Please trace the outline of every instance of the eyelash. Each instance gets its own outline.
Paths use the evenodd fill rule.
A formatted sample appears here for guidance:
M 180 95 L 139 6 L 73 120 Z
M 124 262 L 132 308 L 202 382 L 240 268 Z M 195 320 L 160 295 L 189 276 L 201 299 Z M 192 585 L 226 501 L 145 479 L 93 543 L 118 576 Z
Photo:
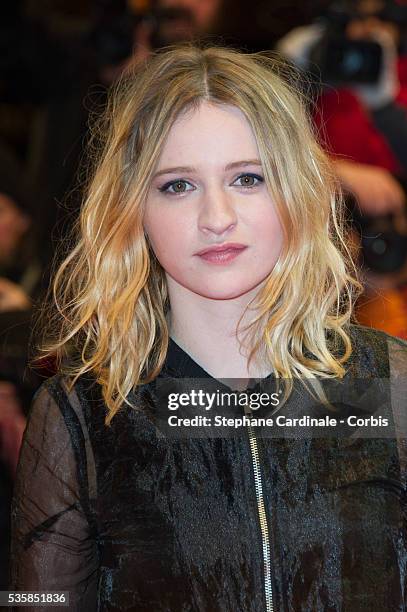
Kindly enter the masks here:
M 189 181 L 182 179 L 175 179 L 177 180 L 170 181 L 166 183 L 161 187 L 159 189 L 160 192 L 174 196 L 178 195 L 182 195 L 187 192 L 193 190 L 189 190 L 182 192 L 173 192 L 169 191 L 169 188 L 178 183 L 185 183 L 190 185 Z M 247 177 L 255 178 L 258 182 L 253 185 L 249 186 L 237 185 L 246 189 L 252 189 L 256 187 L 260 184 L 264 182 L 264 178 L 259 175 L 251 173 L 245 173 L 240 175 L 236 178 L 234 182 L 239 181 L 237 180 Z
M 257 180 L 257 181 L 258 182 L 251 186 L 239 185 L 241 187 L 248 188 L 246 189 L 251 189 L 255 187 L 264 182 L 264 178 L 262 176 L 252 173 L 246 173 L 240 175 L 236 178 L 234 182 L 235 182 L 240 179 L 245 177 L 249 177 L 253 178 Z
M 178 193 L 169 191 L 169 188 L 178 183 L 185 183 L 190 185 L 191 184 L 187 181 L 183 179 L 176 179 L 176 180 L 168 182 L 161 187 L 160 186 L 159 191 L 166 194 L 175 195 L 179 195 L 187 192 L 182 192 Z M 187 190 L 190 191 L 192 190 Z

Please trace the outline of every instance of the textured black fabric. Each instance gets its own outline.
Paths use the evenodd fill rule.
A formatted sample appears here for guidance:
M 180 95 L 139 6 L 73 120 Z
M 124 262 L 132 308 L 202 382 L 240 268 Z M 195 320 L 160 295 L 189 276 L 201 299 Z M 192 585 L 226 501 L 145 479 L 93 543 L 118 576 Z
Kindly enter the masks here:
M 263 551 L 249 436 L 172 440 L 157 436 L 154 421 L 154 382 L 140 389 L 137 396 L 141 411 L 124 407 L 107 429 L 104 424 L 106 411 L 98 385 L 83 377 L 68 396 L 60 375 L 46 382 L 34 400 L 24 438 L 13 505 L 12 590 L 70 590 L 70 611 L 195 612 L 266 612 Z M 395 437 L 387 439 L 338 438 L 299 438 L 257 439 L 272 563 L 272 599 L 275 612 L 401 612 L 407 609 L 407 541 L 406 434 L 403 417 L 407 396 L 393 410 Z M 349 366 L 349 377 L 389 377 L 402 386 L 407 376 L 407 343 L 368 328 L 351 327 L 354 350 Z M 210 376 L 171 340 L 162 376 L 206 378 Z M 304 404 L 299 399 L 293 409 L 300 415 Z

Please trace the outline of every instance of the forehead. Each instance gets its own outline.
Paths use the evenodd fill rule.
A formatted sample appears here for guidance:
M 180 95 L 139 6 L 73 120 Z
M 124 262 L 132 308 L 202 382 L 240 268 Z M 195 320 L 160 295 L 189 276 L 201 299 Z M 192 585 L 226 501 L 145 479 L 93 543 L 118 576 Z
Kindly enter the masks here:
M 199 107 L 186 109 L 174 122 L 165 141 L 161 152 L 160 163 L 170 163 L 179 162 L 191 164 L 195 160 L 209 162 L 216 159 L 235 157 L 241 155 L 251 157 L 258 155 L 258 149 L 256 140 L 250 124 L 243 112 L 235 106 L 216 104 L 204 101 Z

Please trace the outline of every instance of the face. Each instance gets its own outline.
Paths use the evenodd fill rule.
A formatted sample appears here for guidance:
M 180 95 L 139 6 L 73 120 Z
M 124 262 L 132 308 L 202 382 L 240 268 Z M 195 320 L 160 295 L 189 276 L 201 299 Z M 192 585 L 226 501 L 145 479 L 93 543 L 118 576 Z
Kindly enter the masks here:
M 164 144 L 147 197 L 144 221 L 144 228 L 156 255 L 166 274 L 170 294 L 182 288 L 202 297 L 220 300 L 234 299 L 245 295 L 254 297 L 273 268 L 281 251 L 283 240 L 283 233 L 274 202 L 266 186 L 257 144 L 251 128 L 243 113 L 235 107 L 215 105 L 205 102 L 197 109 L 183 114 L 174 123 Z M 229 247 L 229 249 L 202 255 L 206 249 Z

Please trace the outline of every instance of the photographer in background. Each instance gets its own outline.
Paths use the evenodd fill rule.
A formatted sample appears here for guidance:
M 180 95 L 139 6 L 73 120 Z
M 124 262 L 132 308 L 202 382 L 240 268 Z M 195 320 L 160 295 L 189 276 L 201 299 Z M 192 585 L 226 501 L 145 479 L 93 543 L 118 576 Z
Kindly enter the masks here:
M 360 243 L 363 278 L 366 290 L 364 298 L 359 302 L 358 316 L 361 323 L 374 326 L 399 336 L 407 337 L 407 300 L 403 292 L 407 277 L 407 229 L 406 206 L 407 148 L 407 113 L 405 102 L 406 83 L 402 80 L 405 57 L 405 31 L 407 23 L 407 6 L 394 1 L 382 2 L 343 2 L 331 3 L 319 20 L 308 26 L 291 31 L 278 45 L 278 50 L 312 75 L 313 82 L 322 82 L 323 86 L 316 93 L 314 119 L 321 141 L 332 156 L 337 173 L 348 197 L 358 239 Z
M 319 20 L 312 24 L 293 30 L 280 41 L 277 47 L 280 52 L 312 75 L 314 81 L 321 81 L 325 86 L 318 94 L 316 104 L 315 121 L 324 144 L 334 157 L 338 174 L 345 188 L 354 193 L 363 212 L 374 215 L 400 211 L 405 205 L 405 194 L 396 177 L 403 178 L 407 171 L 407 114 L 399 98 L 403 99 L 405 84 L 400 84 L 397 67 L 404 52 L 404 30 L 407 19 L 407 8 L 400 7 L 396 12 L 393 2 L 375 2 L 376 13 L 372 15 L 365 2 L 332 2 Z M 390 18 L 399 20 L 388 22 Z

